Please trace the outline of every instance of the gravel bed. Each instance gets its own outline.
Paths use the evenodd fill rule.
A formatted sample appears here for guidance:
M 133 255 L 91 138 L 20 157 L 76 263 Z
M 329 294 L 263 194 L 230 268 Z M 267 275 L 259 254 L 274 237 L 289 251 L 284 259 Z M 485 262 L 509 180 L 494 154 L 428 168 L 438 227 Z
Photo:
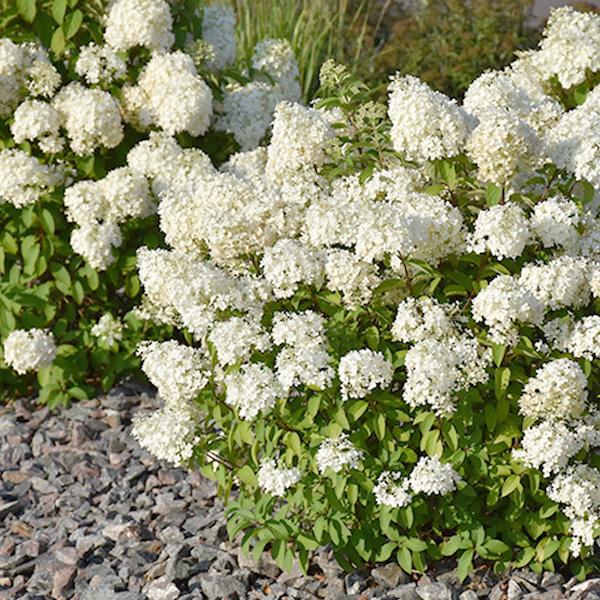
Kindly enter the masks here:
M 441 563 L 428 574 L 411 579 L 392 563 L 364 572 L 343 573 L 327 550 L 318 553 L 306 577 L 298 570 L 283 574 L 266 554 L 258 564 L 243 556 L 235 545 L 227 541 L 222 502 L 216 497 L 214 485 L 199 475 L 158 462 L 130 437 L 131 415 L 154 408 L 155 400 L 128 387 L 96 400 L 81 402 L 54 413 L 22 400 L 0 409 L 0 598 L 103 600 L 168 600 L 200 598 L 211 600 L 272 599 L 325 599 L 476 600 L 483 597 L 492 600 L 600 600 L 600 577 L 581 583 L 550 572 L 539 576 L 527 571 L 514 571 L 509 577 L 497 578 L 485 567 L 476 570 L 461 586 L 457 580 L 453 563 Z

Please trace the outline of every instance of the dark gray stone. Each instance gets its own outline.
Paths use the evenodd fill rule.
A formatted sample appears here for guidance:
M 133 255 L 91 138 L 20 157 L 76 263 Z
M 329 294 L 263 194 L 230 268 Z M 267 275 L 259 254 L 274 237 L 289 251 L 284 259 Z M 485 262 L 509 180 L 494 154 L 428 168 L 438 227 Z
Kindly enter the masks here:
M 374 581 L 381 586 L 388 588 L 392 588 L 396 587 L 400 584 L 408 582 L 409 578 L 399 565 L 395 563 L 390 563 L 376 568 L 371 571 L 371 575 Z

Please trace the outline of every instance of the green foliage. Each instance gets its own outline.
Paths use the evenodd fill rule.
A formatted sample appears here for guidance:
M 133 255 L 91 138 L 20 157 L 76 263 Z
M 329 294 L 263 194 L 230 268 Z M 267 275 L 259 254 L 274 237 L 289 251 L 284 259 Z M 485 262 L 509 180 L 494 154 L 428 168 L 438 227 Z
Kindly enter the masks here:
M 378 84 L 383 73 L 391 74 L 397 71 L 418 76 L 435 88 L 459 99 L 470 83 L 485 70 L 501 68 L 513 60 L 515 50 L 532 47 L 540 35 L 530 25 L 533 0 L 475 0 L 469 3 L 458 0 L 434 0 L 427 3 L 425 8 L 398 18 L 389 29 L 384 44 L 374 60 L 373 81 Z
M 547 482 L 540 473 L 512 459 L 512 450 L 517 447 L 528 424 L 517 408 L 523 385 L 546 359 L 533 345 L 537 334 L 533 326 L 523 326 L 518 343 L 512 348 L 490 342 L 483 327 L 470 319 L 467 325 L 480 341 L 490 347 L 493 359 L 492 376 L 488 382 L 458 393 L 457 410 L 445 420 L 424 408 L 413 409 L 404 403 L 401 393 L 376 390 L 363 399 L 343 401 L 335 388 L 322 391 L 303 389 L 252 422 L 244 421 L 223 400 L 222 389 L 206 387 L 197 400 L 202 415 L 193 462 L 204 475 L 215 480 L 228 502 L 228 532 L 231 538 L 242 535 L 241 550 L 258 558 L 267 548 L 281 569 L 290 569 L 295 560 L 306 571 L 312 550 L 330 544 L 337 560 L 346 569 L 395 559 L 406 573 L 423 573 L 431 562 L 447 557 L 456 558 L 461 581 L 471 574 L 475 564 L 489 563 L 497 573 L 527 566 L 536 572 L 566 569 L 580 577 L 597 571 L 599 562 L 584 552 L 578 560 L 570 554 L 569 521 L 544 492 Z M 268 304 L 263 324 L 268 330 L 273 312 L 313 310 L 326 317 L 327 341 L 336 357 L 365 346 L 382 353 L 396 367 L 402 367 L 408 346 L 393 340 L 390 331 L 399 301 L 408 296 L 430 296 L 441 302 L 457 301 L 464 315 L 475 294 L 497 275 L 518 273 L 527 257 L 499 261 L 488 255 L 467 254 L 448 258 L 436 268 L 416 259 L 408 261 L 418 271 L 415 276 L 382 281 L 369 304 L 348 309 L 338 293 L 301 287 L 292 298 Z M 352 125 L 336 146 L 331 149 L 331 163 L 322 171 L 327 177 L 366 172 L 399 159 L 390 149 L 385 119 L 367 88 L 341 68 L 320 90 L 321 106 L 341 109 Z M 372 485 L 382 471 L 390 468 L 406 475 L 422 455 L 441 458 L 462 475 L 456 491 L 446 496 L 414 497 L 410 505 L 399 509 L 376 504 Z M 472 222 L 480 209 L 503 201 L 504 192 L 493 185 L 483 186 L 475 179 L 474 166 L 463 157 L 439 161 L 433 165 L 429 192 L 448 198 Z M 589 186 L 547 165 L 512 199 L 531 205 L 556 193 L 566 194 L 582 205 L 590 200 Z M 314 458 L 322 440 L 343 433 L 351 434 L 353 444 L 364 453 L 361 468 L 321 474 Z M 256 475 L 264 457 L 278 457 L 282 467 L 297 467 L 304 476 L 281 500 L 260 490 Z M 596 397 L 600 384 L 598 371 L 588 366 L 590 396 Z M 575 311 L 575 315 L 595 314 L 600 307 L 597 299 L 592 307 Z M 395 383 L 405 383 L 405 370 L 395 370 Z M 368 120 L 355 109 L 370 102 Z M 535 257 L 544 258 L 544 249 L 535 246 Z M 591 455 L 590 464 L 600 466 L 599 455 Z M 239 490 L 236 499 L 229 497 L 234 486 Z M 275 362 L 273 357 L 260 357 L 268 364 Z

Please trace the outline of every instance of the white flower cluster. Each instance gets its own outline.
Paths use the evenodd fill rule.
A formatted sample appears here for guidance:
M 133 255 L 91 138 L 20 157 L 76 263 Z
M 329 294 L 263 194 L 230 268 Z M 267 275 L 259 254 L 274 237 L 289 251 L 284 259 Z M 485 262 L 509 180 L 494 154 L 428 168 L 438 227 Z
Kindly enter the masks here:
M 342 434 L 336 438 L 326 438 L 320 445 L 316 454 L 316 462 L 320 473 L 324 473 L 328 469 L 335 473 L 339 472 L 345 467 L 354 468 L 358 468 L 359 463 L 363 456 L 362 451 L 357 449 L 352 443 L 346 434 Z
M 236 58 L 236 19 L 235 14 L 232 8 L 224 4 L 215 3 L 203 7 L 202 36 L 202 40 L 205 45 L 210 57 L 206 62 L 208 69 L 215 71 L 220 71 L 233 63 Z
M 128 167 L 122 167 L 113 170 L 103 179 L 96 181 L 79 181 L 65 190 L 64 201 L 67 219 L 75 223 L 80 227 L 72 232 L 71 244 L 75 252 L 84 256 L 92 267 L 99 270 L 106 269 L 114 260 L 112 248 L 121 246 L 122 240 L 119 224 L 130 218 L 143 218 L 151 214 L 155 209 L 146 178 Z
M 138 347 L 138 353 L 142 359 L 142 369 L 152 384 L 156 386 L 159 396 L 170 406 L 185 404 L 194 399 L 208 382 L 206 357 L 202 351 L 171 340 L 164 342 L 146 342 Z
M 266 459 L 261 462 L 257 475 L 259 487 L 264 491 L 274 496 L 283 496 L 286 490 L 296 484 L 301 478 L 301 474 L 299 468 L 286 468 L 278 467 L 276 463 L 273 459 Z
M 553 347 L 561 351 L 567 351 L 577 358 L 585 358 L 589 360 L 600 357 L 600 316 L 596 315 L 591 315 L 574 322 L 571 317 L 557 318 L 550 321 L 544 325 L 544 333 L 551 343 Z
M 110 313 L 104 313 L 91 329 L 91 334 L 107 345 L 111 345 L 121 340 L 123 336 L 123 324 Z
M 3 348 L 5 362 L 19 374 L 22 375 L 29 371 L 36 371 L 41 369 L 50 367 L 57 353 L 57 349 L 53 335 L 47 330 L 35 329 L 23 330 L 17 329 L 9 334 L 4 341 Z
M 207 339 L 214 345 L 219 362 L 224 367 L 248 360 L 253 351 L 267 351 L 271 346 L 269 335 L 256 320 L 246 317 L 232 317 L 226 321 L 216 322 Z
M 19 149 L 0 150 L 0 203 L 7 202 L 19 208 L 38 201 L 46 192 L 51 191 L 53 187 L 61 183 L 63 177 L 60 170 L 44 164 L 34 157 Z
M 75 66 L 76 73 L 85 79 L 88 84 L 108 84 L 125 77 L 127 69 L 126 62 L 108 45 L 101 46 L 91 43 L 86 46 L 80 48 L 78 57 Z
M 51 154 L 59 152 L 63 149 L 64 141 L 60 134 L 61 122 L 61 117 L 57 110 L 48 103 L 36 99 L 23 101 L 13 113 L 13 122 L 10 128 L 14 140 L 18 145 L 26 141 L 37 142 L 41 151 Z
M 334 370 L 329 364 L 331 360 L 328 350 L 324 327 L 324 319 L 312 311 L 304 311 L 296 314 L 276 313 L 273 320 L 272 337 L 275 344 L 283 346 L 279 351 L 276 358 L 276 372 L 279 383 L 288 393 L 293 386 L 304 385 L 319 389 L 325 389 L 331 384 L 334 376 Z
M 394 372 L 394 367 L 380 352 L 376 352 L 369 349 L 363 349 L 350 352 L 341 357 L 338 371 L 341 384 L 341 395 L 344 400 L 351 398 L 364 398 L 372 391 L 378 387 L 384 389 L 390 385 Z
M 274 373 L 267 365 L 250 363 L 242 366 L 238 372 L 231 373 L 225 377 L 226 395 L 225 400 L 227 404 L 237 409 L 241 418 L 247 420 L 255 418 L 259 413 L 270 411 L 275 405 L 277 399 L 283 397 L 284 391 L 280 385 Z
M 412 501 L 412 494 L 439 495 L 446 495 L 454 491 L 461 478 L 451 465 L 440 461 L 438 457 L 421 457 L 408 477 L 402 477 L 400 473 L 385 471 L 381 473 L 373 490 L 377 504 L 397 508 L 405 506 Z
M 254 49 L 253 56 L 251 61 L 253 68 L 264 74 L 245 84 L 236 83 L 229 86 L 225 93 L 222 109 L 216 124 L 218 128 L 232 134 L 242 150 L 250 150 L 256 147 L 265 136 L 273 117 L 274 112 L 278 104 L 283 101 L 298 102 L 301 96 L 298 66 L 289 43 L 284 40 L 267 39 L 258 43 Z
M 137 439 L 141 446 L 147 449 L 160 460 L 164 460 L 176 466 L 185 466 L 193 456 L 194 448 L 200 439 L 196 436 L 197 416 L 191 407 L 183 405 L 169 405 L 150 414 L 144 415 L 136 415 L 133 419 L 132 435 Z
M 463 149 L 469 130 L 469 122 L 467 113 L 451 99 L 440 93 L 435 91 L 414 76 L 395 76 L 389 87 L 389 116 L 392 123 L 391 137 L 394 145 L 394 149 L 405 154 L 407 159 L 419 162 L 450 157 L 459 154 Z

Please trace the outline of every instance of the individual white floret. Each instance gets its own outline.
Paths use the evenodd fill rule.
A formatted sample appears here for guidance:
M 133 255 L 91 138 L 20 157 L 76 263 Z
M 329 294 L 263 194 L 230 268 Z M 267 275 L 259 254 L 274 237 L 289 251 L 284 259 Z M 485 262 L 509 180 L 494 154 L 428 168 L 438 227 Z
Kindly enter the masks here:
M 409 480 L 410 489 L 416 494 L 421 493 L 428 495 L 445 495 L 454 491 L 461 478 L 451 465 L 446 463 L 441 463 L 438 457 L 421 457 L 410 473 Z
M 363 452 L 354 446 L 346 434 L 342 434 L 335 438 L 326 438 L 320 445 L 316 454 L 316 460 L 319 473 L 323 473 L 329 468 L 335 473 L 339 472 L 346 466 L 355 469 L 359 467 L 359 463 L 363 456 Z
M 208 367 L 206 359 L 202 350 L 181 344 L 174 340 L 170 340 L 163 342 L 144 342 L 137 347 L 137 354 L 142 358 L 142 369 L 150 381 L 158 390 L 159 395 L 169 404 L 185 403 L 194 399 L 208 382 Z
M 439 92 L 434 91 L 425 83 L 413 76 L 403 76 L 395 75 L 389 86 L 389 106 L 388 113 L 392 123 L 391 138 L 395 150 L 405 155 L 407 159 L 419 162 L 452 157 L 462 152 L 469 130 L 468 116 L 456 102 Z
M 19 374 L 22 375 L 29 371 L 36 371 L 41 369 L 50 367 L 57 353 L 57 349 L 54 337 L 52 333 L 46 330 L 34 328 L 27 330 L 16 330 L 10 333 L 6 338 L 3 345 L 4 357 L 5 362 Z
M 301 473 L 299 469 L 295 467 L 291 468 L 286 468 L 278 467 L 276 463 L 273 459 L 264 459 L 261 463 L 257 474 L 258 480 L 258 484 L 261 490 L 274 496 L 281 497 L 285 495 L 286 490 L 295 485 L 301 478 Z
M 197 422 L 193 409 L 185 405 L 179 404 L 175 405 L 169 405 L 148 415 L 137 415 L 133 417 L 133 424 L 132 433 L 141 445 L 160 460 L 164 460 L 176 466 L 185 466 L 193 456 L 194 448 L 198 443 L 200 439 L 196 434 Z
M 393 379 L 394 367 L 381 353 L 367 349 L 363 349 L 350 352 L 341 357 L 338 370 L 341 386 L 341 393 L 344 400 L 351 398 L 364 398 L 376 388 L 386 389 Z
M 409 491 L 409 480 L 405 478 L 398 472 L 383 471 L 379 476 L 376 484 L 372 490 L 378 505 L 400 508 L 410 504 L 412 497 Z
M 531 237 L 529 222 L 522 208 L 513 202 L 499 204 L 480 211 L 475 221 L 475 227 L 470 240 L 472 251 L 479 254 L 489 251 L 493 255 L 500 260 L 504 258 L 518 258 L 523 252 Z
M 174 42 L 174 36 L 171 31 L 172 25 L 172 19 L 169 4 L 163 0 L 116 0 L 110 7 L 106 18 L 104 38 L 107 44 L 118 51 L 126 50 L 138 46 L 142 46 L 152 50 L 168 50 Z
M 237 409 L 240 417 L 245 420 L 250 420 L 254 418 L 260 413 L 266 413 L 274 407 L 277 399 L 282 398 L 284 393 L 273 371 L 264 364 L 244 364 L 238 372 L 231 373 L 225 377 L 226 395 L 225 401 L 228 405 Z
M 6 149 L 0 151 L 0 203 L 8 202 L 18 208 L 38 201 L 43 195 L 61 182 L 62 176 L 60 171 L 42 163 L 36 158 L 19 149 Z
M 519 401 L 520 412 L 525 416 L 549 419 L 578 419 L 586 409 L 588 395 L 586 378 L 580 366 L 570 359 L 560 358 L 547 363 L 538 369 L 534 377 L 531 377 L 525 385 Z

